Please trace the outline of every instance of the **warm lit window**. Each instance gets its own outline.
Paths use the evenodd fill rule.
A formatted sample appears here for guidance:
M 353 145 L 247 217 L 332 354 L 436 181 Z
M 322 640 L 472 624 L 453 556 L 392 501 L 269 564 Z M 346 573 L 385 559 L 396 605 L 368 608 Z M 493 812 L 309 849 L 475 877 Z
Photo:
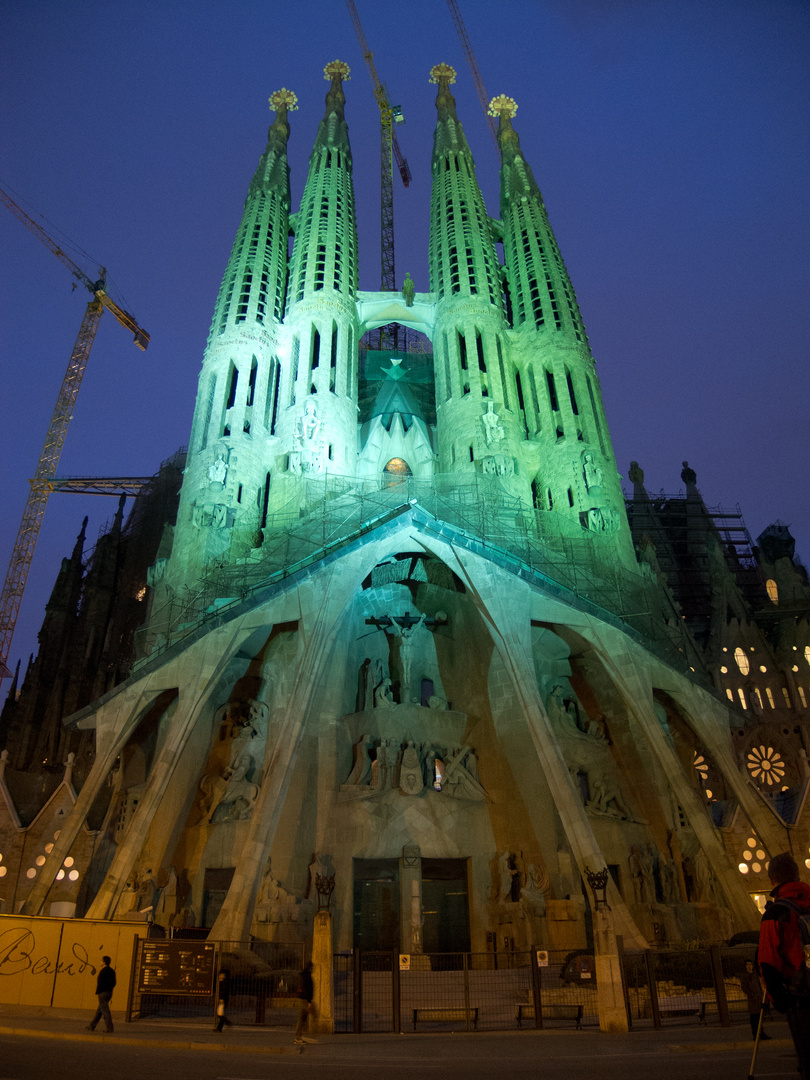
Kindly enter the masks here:
M 775 708 L 775 704 L 773 694 L 770 688 L 766 686 L 765 691 L 766 695 L 770 708 Z
M 748 706 L 744 692 L 742 688 L 738 688 L 738 695 L 741 706 L 745 711 Z
M 757 699 L 760 709 L 763 707 L 762 698 L 759 688 L 753 687 L 753 692 Z
M 747 755 L 747 767 L 753 779 L 758 781 L 762 784 L 772 785 L 782 780 L 785 774 L 785 765 L 779 752 L 774 747 L 761 745 L 762 746 L 752 748 Z
M 783 686 L 781 689 L 785 704 L 789 709 L 792 705 L 790 698 L 787 688 Z
M 774 579 L 768 579 L 766 582 L 766 588 L 769 598 L 773 603 L 774 605 L 778 605 L 778 586 Z
M 802 707 L 807 708 L 807 702 L 804 689 L 800 686 L 796 687 L 801 701 Z
M 804 654 L 806 660 L 810 665 L 810 645 L 809 645 L 805 647 Z
M 737 665 L 743 675 L 747 675 L 750 670 L 750 663 L 745 653 L 741 647 L 737 647 L 734 654 Z
M 733 693 L 731 688 L 726 688 L 726 693 L 729 700 L 733 702 L 734 698 Z

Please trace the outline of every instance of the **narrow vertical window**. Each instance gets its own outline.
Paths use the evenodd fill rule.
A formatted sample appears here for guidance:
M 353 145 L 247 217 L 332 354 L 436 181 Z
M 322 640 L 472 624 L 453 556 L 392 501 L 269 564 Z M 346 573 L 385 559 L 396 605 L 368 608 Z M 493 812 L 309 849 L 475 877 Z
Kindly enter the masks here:
M 468 370 L 467 357 L 466 339 L 463 332 L 458 332 L 458 339 L 460 363 L 462 371 Z
M 338 340 L 338 329 L 335 321 L 333 320 L 331 330 L 330 367 L 330 391 L 334 392 L 336 384 L 337 352 Z
M 255 354 L 252 358 L 252 360 L 249 378 L 248 390 L 246 402 L 246 406 L 250 407 L 253 405 L 255 393 L 258 364 Z
M 546 369 L 546 376 L 549 399 L 552 411 L 556 412 L 559 411 L 559 405 L 556 392 L 554 374 Z
M 487 369 L 485 361 L 482 337 L 480 331 L 476 329 L 476 346 L 478 366 L 480 371 L 485 374 L 487 373 Z
M 317 329 L 314 326 L 312 330 L 311 355 L 311 371 L 315 371 L 319 367 L 320 345 L 320 335 Z
M 199 449 L 202 450 L 206 448 L 208 439 L 208 432 L 212 414 L 215 395 L 216 377 L 212 375 L 208 382 L 202 421 L 202 427 L 199 438 Z
M 266 475 L 264 486 L 261 517 L 260 528 L 264 529 L 267 523 L 270 483 L 271 485 L 271 475 L 268 471 Z
M 230 380 L 228 396 L 226 404 L 226 409 L 232 408 L 235 402 L 238 382 L 238 370 L 235 365 L 231 361 L 230 370 Z
M 511 408 L 506 378 L 500 337 L 496 337 L 497 354 L 498 358 L 499 370 L 502 388 L 504 404 L 507 409 Z
M 571 406 L 574 415 L 578 415 L 579 413 L 577 401 L 570 371 L 566 367 L 566 379 Z

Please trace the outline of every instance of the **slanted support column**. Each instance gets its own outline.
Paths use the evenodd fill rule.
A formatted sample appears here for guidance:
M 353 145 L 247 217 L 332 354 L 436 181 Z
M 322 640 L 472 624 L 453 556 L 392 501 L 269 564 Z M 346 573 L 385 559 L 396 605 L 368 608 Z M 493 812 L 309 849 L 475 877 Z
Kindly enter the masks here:
M 528 606 L 516 609 L 508 603 L 513 591 L 506 586 L 505 572 L 470 552 L 454 549 L 456 560 L 453 568 L 466 583 L 490 632 L 515 690 L 543 772 L 555 802 L 562 826 L 584 881 L 586 867 L 600 868 L 607 863 L 592 829 L 582 802 L 560 749 L 537 686 L 532 655 Z M 614 914 L 616 929 L 633 948 L 647 948 L 647 944 L 611 878 L 608 884 L 608 901 Z
M 694 832 L 717 876 L 739 930 L 756 928 L 759 921 L 757 912 L 735 869 L 731 863 L 713 824 L 684 773 L 677 755 L 667 739 L 655 715 L 653 707 L 652 688 L 642 670 L 635 651 L 624 653 L 622 668 L 616 665 L 613 652 L 600 649 L 600 658 L 623 696 L 628 709 L 632 712 L 667 778 L 675 797 L 685 813 Z
M 271 850 L 294 768 L 310 703 L 333 647 L 340 619 L 357 584 L 367 573 L 368 554 L 362 551 L 349 554 L 339 563 L 328 563 L 298 587 L 300 609 L 299 634 L 301 639 L 291 684 L 296 689 L 285 705 L 275 728 L 274 737 L 268 740 L 262 784 L 249 824 L 249 831 L 242 848 L 235 860 L 236 868 L 227 896 L 210 934 L 211 940 L 244 941 L 249 938 L 258 885 Z
M 187 652 L 181 660 L 183 677 L 177 710 L 159 754 L 150 771 L 144 794 L 128 827 L 124 841 L 118 850 L 102 885 L 87 912 L 87 918 L 111 918 L 122 891 L 148 836 L 152 823 L 170 782 L 174 771 L 202 710 L 206 707 L 223 673 L 245 635 L 240 622 L 229 630 L 213 631 Z
M 150 691 L 139 685 L 122 693 L 106 704 L 97 715 L 97 753 L 89 774 L 67 819 L 61 827 L 59 836 L 39 874 L 38 879 L 21 909 L 21 915 L 39 915 L 46 901 L 49 891 L 64 860 L 70 853 L 72 846 L 115 762 L 143 716 L 159 697 L 160 690 Z
M 687 692 L 671 695 L 681 709 L 688 724 L 701 739 L 737 800 L 741 808 L 771 856 L 790 846 L 789 832 L 779 825 L 773 815 L 752 788 L 751 783 L 734 761 L 728 736 L 729 718 L 725 707 L 720 705 L 700 688 L 690 686 Z

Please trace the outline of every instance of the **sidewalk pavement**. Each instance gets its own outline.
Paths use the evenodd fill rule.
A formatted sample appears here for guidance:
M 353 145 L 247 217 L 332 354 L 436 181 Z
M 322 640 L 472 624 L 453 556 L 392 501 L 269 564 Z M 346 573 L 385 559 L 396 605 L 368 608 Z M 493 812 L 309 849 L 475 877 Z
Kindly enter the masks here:
M 213 1030 L 213 1020 L 144 1020 L 128 1023 L 116 1022 L 115 1033 L 107 1034 L 100 1025 L 93 1033 L 86 1030 L 89 1015 L 45 1015 L 1 1008 L 0 1013 L 0 1035 L 63 1041 L 114 1042 L 121 1045 L 240 1054 L 298 1054 L 301 1048 L 294 1045 L 292 1028 L 244 1026 L 235 1025 L 220 1033 Z M 403 1046 L 416 1039 L 473 1040 L 481 1045 L 494 1039 L 554 1040 L 556 1052 L 594 1053 L 612 1046 L 626 1054 L 636 1052 L 641 1056 L 663 1051 L 686 1054 L 725 1053 L 735 1050 L 752 1050 L 753 1044 L 746 1024 L 724 1028 L 717 1024 L 697 1026 L 668 1026 L 661 1029 L 637 1029 L 625 1034 L 603 1034 L 593 1027 L 577 1031 L 569 1029 L 531 1029 L 470 1032 L 426 1031 L 397 1033 L 383 1032 L 356 1034 L 320 1034 L 316 1036 L 318 1045 L 327 1046 L 338 1058 L 344 1048 L 355 1053 L 361 1047 L 381 1044 L 397 1042 Z M 768 1023 L 771 1040 L 767 1045 L 774 1049 L 791 1048 L 793 1043 L 783 1020 Z

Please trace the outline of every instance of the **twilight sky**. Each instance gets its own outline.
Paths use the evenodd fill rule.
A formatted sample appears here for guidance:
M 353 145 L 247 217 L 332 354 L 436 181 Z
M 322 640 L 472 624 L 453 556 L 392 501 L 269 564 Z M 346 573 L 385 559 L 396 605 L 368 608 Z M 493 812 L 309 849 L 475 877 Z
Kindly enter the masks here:
M 681 461 L 688 458 L 708 505 L 740 506 L 753 538 L 777 517 L 789 523 L 801 554 L 810 558 L 808 376 L 810 4 L 797 0 L 458 0 L 488 94 L 508 93 L 519 102 L 515 125 L 542 192 L 589 331 L 620 472 L 637 458 L 651 492 L 681 490 Z M 4 0 L 0 40 L 0 184 L 57 238 L 62 231 L 89 255 L 71 254 L 92 278 L 100 262 L 108 267 L 110 291 L 153 336 L 145 355 L 109 314 L 102 321 L 61 461 L 59 475 L 149 475 L 189 437 L 198 373 L 218 286 L 235 235 L 247 186 L 265 144 L 269 94 L 283 85 L 297 92 L 300 110 L 290 115 L 293 210 L 298 206 L 325 93 L 323 64 L 340 57 L 353 68 L 346 90 L 359 222 L 361 289 L 379 289 L 379 122 L 370 82 L 344 0 L 114 0 L 37 0 Z M 49 420 L 88 298 L 63 266 L 1 205 L 0 358 L 0 440 L 4 494 L 0 534 L 0 573 L 4 574 Z M 443 60 L 457 68 L 456 98 L 489 212 L 498 217 L 498 161 L 445 0 L 355 0 L 380 74 L 407 119 L 397 134 L 414 176 L 410 189 L 395 187 L 398 280 L 409 270 L 420 292 L 428 289 L 427 245 L 435 87 L 428 84 L 429 67 Z M 11 665 L 36 648 L 36 634 L 62 556 L 69 554 L 85 513 L 90 543 L 115 510 L 115 500 L 58 494 L 50 500 L 11 653 Z

